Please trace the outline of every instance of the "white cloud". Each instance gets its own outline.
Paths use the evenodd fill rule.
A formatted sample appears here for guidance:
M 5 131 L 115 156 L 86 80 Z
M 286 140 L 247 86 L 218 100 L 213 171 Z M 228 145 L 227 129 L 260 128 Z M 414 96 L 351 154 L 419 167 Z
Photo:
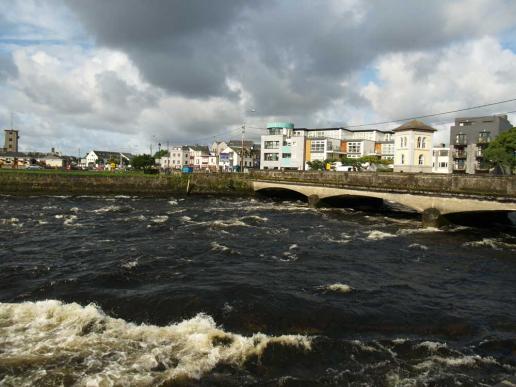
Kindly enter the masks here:
M 455 44 L 446 48 L 429 52 L 387 54 L 377 60 L 378 81 L 371 82 L 361 89 L 362 95 L 369 101 L 377 114 L 387 119 L 395 119 L 457 109 L 510 99 L 516 97 L 513 85 L 516 84 L 516 53 L 502 47 L 497 40 L 491 37 L 486 37 L 473 41 Z M 458 115 L 475 115 L 516 110 L 516 103 L 510 103 L 486 109 L 465 112 Z M 443 132 L 438 135 L 437 140 L 448 142 L 445 131 L 448 125 L 444 125 Z M 456 113 L 446 117 L 440 117 L 426 122 L 452 120 Z

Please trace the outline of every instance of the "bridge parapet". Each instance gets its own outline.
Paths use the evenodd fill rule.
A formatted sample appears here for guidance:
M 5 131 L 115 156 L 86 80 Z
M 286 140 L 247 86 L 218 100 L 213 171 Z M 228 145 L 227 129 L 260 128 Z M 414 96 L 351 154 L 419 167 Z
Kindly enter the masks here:
M 324 186 L 373 190 L 404 192 L 469 195 L 512 198 L 516 198 L 516 176 L 502 176 L 468 175 L 408 173 L 376 172 L 341 172 L 297 171 L 287 172 L 269 171 L 253 171 L 249 177 L 254 180 L 277 182 L 286 182 Z

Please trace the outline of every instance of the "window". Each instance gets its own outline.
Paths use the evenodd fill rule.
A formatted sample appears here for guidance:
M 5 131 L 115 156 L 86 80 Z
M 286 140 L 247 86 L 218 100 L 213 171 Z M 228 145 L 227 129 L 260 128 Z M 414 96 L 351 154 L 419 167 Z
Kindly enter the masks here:
M 449 155 L 449 151 L 447 150 L 440 150 L 439 152 L 439 156 L 447 157 Z
M 467 143 L 467 139 L 465 134 L 461 133 L 460 133 L 456 135 L 456 139 L 455 144 L 462 145 L 466 145 Z
M 281 128 L 269 128 L 268 131 L 269 135 L 280 135 L 281 133 Z
M 278 149 L 279 147 L 279 141 L 265 141 L 264 144 L 264 148 L 267 149 Z
M 348 153 L 361 153 L 361 142 L 349 142 L 348 145 Z
M 401 156 L 401 164 L 404 164 L 405 162 L 405 156 L 403 153 Z
M 324 145 L 325 141 L 313 141 L 311 142 L 311 146 L 310 148 L 312 153 L 323 153 L 324 151 Z
M 422 137 L 422 148 L 425 149 L 426 147 L 426 137 Z
M 290 159 L 291 157 L 291 153 L 283 153 L 282 156 L 283 159 Z
M 423 165 L 424 163 L 424 157 L 423 155 L 419 155 L 418 159 L 418 163 L 419 165 Z
M 264 160 L 267 161 L 278 161 L 278 153 L 264 153 Z
M 421 147 L 422 143 L 422 139 L 421 137 L 417 137 L 417 148 L 421 148 L 422 146 Z
M 449 165 L 448 164 L 447 162 L 439 162 L 439 168 L 445 168 Z
M 472 124 L 472 122 L 465 121 L 463 122 L 459 122 L 459 126 L 471 126 Z

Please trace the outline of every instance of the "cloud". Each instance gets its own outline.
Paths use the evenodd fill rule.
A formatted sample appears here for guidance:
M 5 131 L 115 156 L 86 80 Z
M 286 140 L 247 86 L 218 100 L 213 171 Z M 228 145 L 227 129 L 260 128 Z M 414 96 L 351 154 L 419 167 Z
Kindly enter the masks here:
M 499 45 L 501 35 L 506 43 L 516 40 L 511 34 L 516 24 L 512 17 L 516 12 L 516 3 L 511 0 L 414 0 L 409 2 L 400 0 L 270 0 L 266 2 L 235 0 L 206 1 L 158 0 L 150 2 L 135 0 L 51 0 L 47 1 L 19 0 L 0 10 L 0 96 L 7 104 L 0 109 L 0 118 L 8 119 L 9 111 L 15 111 L 27 134 L 25 139 L 46 131 L 47 137 L 60 136 L 63 145 L 82 141 L 87 146 L 110 145 L 143 147 L 156 139 L 178 143 L 207 138 L 228 130 L 226 136 L 236 135 L 243 120 L 248 122 L 248 135 L 256 138 L 267 121 L 275 119 L 290 120 L 303 127 L 370 122 L 421 114 L 493 101 L 510 93 L 508 80 L 513 80 L 514 52 Z M 252 106 L 258 112 L 252 115 L 244 113 Z
M 515 98 L 514 84 L 516 83 L 516 53 L 502 47 L 495 38 L 485 37 L 477 40 L 456 44 L 442 49 L 426 52 L 387 54 L 378 59 L 376 66 L 378 73 L 378 81 L 370 83 L 362 88 L 362 94 L 370 103 L 379 116 L 390 119 L 452 110 Z M 494 111 L 505 112 L 516 110 L 516 102 L 446 116 L 426 120 L 431 122 L 453 121 L 453 117 L 458 115 L 463 116 L 489 114 Z M 440 141 L 449 142 L 449 138 L 440 134 Z

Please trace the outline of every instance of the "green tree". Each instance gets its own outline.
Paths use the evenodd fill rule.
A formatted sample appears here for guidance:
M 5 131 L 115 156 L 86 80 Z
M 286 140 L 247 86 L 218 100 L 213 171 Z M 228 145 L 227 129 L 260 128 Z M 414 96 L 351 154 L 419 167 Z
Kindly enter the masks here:
M 154 154 L 154 159 L 160 159 L 160 158 L 168 155 L 168 151 L 165 149 L 163 149 L 159 151 Z
M 498 135 L 488 146 L 485 151 L 484 156 L 492 165 L 497 166 L 511 174 L 516 167 L 516 127 Z
M 131 162 L 132 167 L 139 170 L 144 169 L 150 168 L 151 167 L 155 164 L 155 160 L 151 155 L 145 154 L 141 154 L 143 155 L 138 155 L 133 158 Z
M 312 161 L 308 161 L 307 163 L 311 171 L 312 170 L 324 170 L 324 168 L 325 162 L 324 162 L 320 160 L 316 160 Z

